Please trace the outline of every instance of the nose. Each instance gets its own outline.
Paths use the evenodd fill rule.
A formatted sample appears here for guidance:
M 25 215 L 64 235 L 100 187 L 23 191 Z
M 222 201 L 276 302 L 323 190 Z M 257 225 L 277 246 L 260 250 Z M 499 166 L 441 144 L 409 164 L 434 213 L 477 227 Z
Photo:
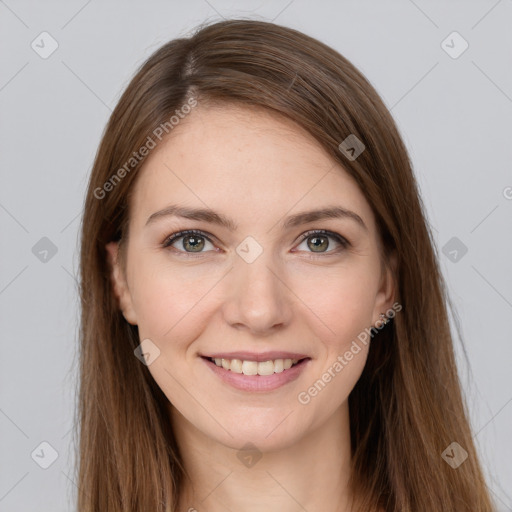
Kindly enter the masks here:
M 226 283 L 226 295 L 223 306 L 223 312 L 225 320 L 230 326 L 240 330 L 246 330 L 259 336 L 269 335 L 289 324 L 292 317 L 293 293 L 286 281 L 286 277 L 280 265 L 275 263 L 270 256 L 265 251 L 253 262 L 249 263 L 237 257 Z

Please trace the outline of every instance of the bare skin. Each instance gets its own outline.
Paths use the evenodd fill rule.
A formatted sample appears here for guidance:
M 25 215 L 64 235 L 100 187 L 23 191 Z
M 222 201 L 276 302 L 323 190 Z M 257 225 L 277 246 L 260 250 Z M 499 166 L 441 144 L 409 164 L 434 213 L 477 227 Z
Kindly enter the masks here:
M 125 266 L 118 260 L 118 243 L 107 244 L 116 292 L 125 320 L 138 326 L 141 341 L 147 339 L 161 352 L 147 368 L 169 400 L 169 414 L 188 475 L 181 494 L 180 510 L 275 512 L 316 511 L 351 512 L 352 491 L 349 487 L 350 443 L 348 397 L 365 365 L 369 344 L 365 345 L 335 373 L 332 365 L 346 353 L 363 330 L 379 323 L 379 315 L 392 307 L 395 288 L 390 271 L 381 269 L 378 234 L 372 209 L 353 179 L 310 136 L 295 124 L 262 111 L 233 106 L 198 106 L 146 160 L 134 188 Z M 241 350 L 257 353 L 275 350 L 297 352 L 310 357 L 297 378 L 270 391 L 244 391 L 224 382 L 201 355 Z M 236 230 L 203 220 L 186 219 L 170 215 L 147 218 L 172 204 L 214 210 L 236 223 Z M 351 217 L 325 218 L 286 227 L 284 223 L 290 215 L 335 205 L 358 214 L 365 227 Z M 249 253 L 261 248 L 262 252 L 250 263 L 236 250 L 247 237 L 252 237 Z M 172 233 L 193 228 L 205 234 L 183 235 L 164 248 L 164 242 Z M 330 367 L 331 378 L 316 394 L 307 392 Z M 338 234 L 350 243 L 346 247 L 330 234 L 301 235 L 315 229 Z M 248 443 L 255 447 L 253 452 L 240 450 Z

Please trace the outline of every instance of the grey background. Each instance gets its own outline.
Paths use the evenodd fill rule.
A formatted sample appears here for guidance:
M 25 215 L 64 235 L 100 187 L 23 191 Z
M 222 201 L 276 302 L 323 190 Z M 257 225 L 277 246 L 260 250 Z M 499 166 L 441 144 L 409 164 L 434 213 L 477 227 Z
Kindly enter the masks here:
M 75 406 L 77 307 L 76 283 L 78 228 L 85 187 L 99 140 L 110 113 L 137 66 L 164 42 L 185 34 L 205 19 L 248 17 L 270 20 L 298 29 L 334 47 L 355 64 L 370 80 L 393 113 L 409 150 L 435 237 L 441 263 L 459 317 L 470 366 L 466 365 L 460 344 L 456 348 L 476 441 L 499 511 L 512 510 L 512 388 L 511 383 L 512 257 L 512 126 L 512 0 L 460 1 L 255 1 L 194 0 L 185 2 L 76 0 L 56 2 L 0 0 L 0 122 L 1 158 L 0 219 L 2 245 L 0 275 L 0 303 L 2 346 L 0 361 L 0 511 L 71 511 L 76 488 L 72 471 L 74 456 L 71 430 Z M 56 51 L 44 60 L 30 45 L 45 30 L 59 43 Z M 458 58 L 451 58 L 441 43 L 455 30 L 470 44 Z M 50 463 L 51 450 L 40 443 L 46 441 L 58 452 L 58 459 L 45 470 L 34 461 Z M 462 48 L 460 41 L 447 39 L 452 53 Z

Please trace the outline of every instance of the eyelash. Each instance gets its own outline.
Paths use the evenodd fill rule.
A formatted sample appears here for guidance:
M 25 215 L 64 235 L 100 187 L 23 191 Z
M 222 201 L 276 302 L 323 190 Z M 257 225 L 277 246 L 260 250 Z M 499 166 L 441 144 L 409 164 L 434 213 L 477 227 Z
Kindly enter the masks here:
M 188 235 L 198 235 L 206 239 L 213 245 L 212 236 L 205 232 L 200 230 L 190 229 L 192 230 L 185 230 L 174 233 L 167 237 L 162 244 L 162 248 L 169 248 L 175 241 Z M 333 238 L 345 249 L 351 245 L 349 241 L 337 233 L 321 229 L 316 230 L 311 230 L 306 232 L 300 236 L 299 245 L 306 239 L 316 235 L 324 235 Z M 340 252 L 339 248 L 323 253 L 315 253 L 311 252 L 313 258 L 323 255 L 331 255 Z M 187 257 L 199 257 L 205 254 L 204 252 L 192 253 L 184 251 L 177 251 L 176 252 L 187 255 Z

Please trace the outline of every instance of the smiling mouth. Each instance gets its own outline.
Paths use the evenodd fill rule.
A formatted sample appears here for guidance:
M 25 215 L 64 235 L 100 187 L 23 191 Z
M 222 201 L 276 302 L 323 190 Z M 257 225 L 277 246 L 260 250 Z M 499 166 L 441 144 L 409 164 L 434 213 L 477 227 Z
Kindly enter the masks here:
M 249 360 L 202 357 L 219 367 L 220 367 L 233 373 L 242 374 L 249 376 L 256 376 L 254 375 L 267 376 L 272 375 L 275 373 L 281 373 L 293 367 L 297 366 L 310 359 L 309 357 L 298 359 L 278 359 L 258 362 Z

